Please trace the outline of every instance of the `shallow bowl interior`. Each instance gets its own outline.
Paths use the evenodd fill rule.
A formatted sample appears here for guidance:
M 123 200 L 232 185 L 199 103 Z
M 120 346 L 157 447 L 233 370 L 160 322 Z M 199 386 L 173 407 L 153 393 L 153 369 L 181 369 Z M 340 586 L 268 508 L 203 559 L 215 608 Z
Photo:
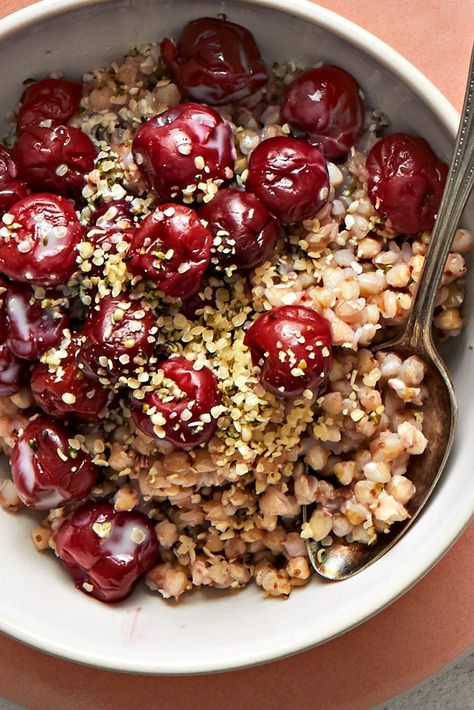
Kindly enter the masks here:
M 253 587 L 235 594 L 196 593 L 184 598 L 178 605 L 167 603 L 143 590 L 120 606 L 105 606 L 78 593 L 52 556 L 36 554 L 30 540 L 31 517 L 23 513 L 15 515 L 0 514 L 2 582 L 0 596 L 0 629 L 43 650 L 82 662 L 115 669 L 148 673 L 185 673 L 208 672 L 245 666 L 293 653 L 331 638 L 376 613 L 408 588 L 437 561 L 466 525 L 474 508 L 471 443 L 474 415 L 471 402 L 474 385 L 474 351 L 467 346 L 474 341 L 474 322 L 472 318 L 463 336 L 447 349 L 461 407 L 456 445 L 448 467 L 427 509 L 402 541 L 379 562 L 360 575 L 342 583 L 332 584 L 316 579 L 285 601 L 265 601 Z M 1 92 L 2 114 L 17 103 L 24 78 L 39 77 L 56 68 L 73 77 L 118 58 L 132 45 L 176 34 L 189 19 L 221 12 L 252 30 L 268 62 L 291 58 L 307 65 L 323 60 L 336 63 L 355 74 L 371 105 L 381 107 L 389 114 L 394 128 L 423 134 L 443 159 L 449 159 L 456 125 L 456 113 L 427 80 L 385 45 L 350 23 L 308 2 L 278 0 L 213 2 L 188 0 L 86 0 L 82 2 L 47 0 L 0 23 L 0 66 L 9 68 L 3 73 Z M 469 289 L 466 313 L 474 306 L 474 288 Z M 464 217 L 464 225 L 474 227 L 474 210 Z

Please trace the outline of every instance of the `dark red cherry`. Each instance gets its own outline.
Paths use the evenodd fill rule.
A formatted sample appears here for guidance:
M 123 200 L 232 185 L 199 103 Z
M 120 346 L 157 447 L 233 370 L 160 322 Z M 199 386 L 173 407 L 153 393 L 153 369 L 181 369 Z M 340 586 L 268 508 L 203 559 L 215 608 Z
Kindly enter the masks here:
M 26 183 L 18 179 L 18 172 L 17 167 L 8 150 L 4 146 L 0 145 L 0 215 L 5 212 L 17 201 L 27 196 L 30 192 Z
M 94 226 L 87 231 L 85 241 L 93 245 L 94 251 L 92 255 L 86 259 L 89 265 L 86 271 L 82 265 L 82 263 L 85 259 L 81 257 L 80 261 L 81 265 L 81 269 L 87 277 L 97 276 L 102 277 L 105 273 L 105 265 L 109 256 L 121 254 L 122 259 L 126 259 L 128 251 L 136 230 L 134 227 L 127 229 L 116 228 L 104 229 Z
M 20 282 L 48 286 L 65 284 L 76 270 L 77 246 L 83 235 L 82 227 L 77 219 L 75 211 L 70 201 L 63 197 L 44 193 L 29 196 L 14 204 L 9 210 L 11 217 L 9 225 L 3 225 L 0 231 L 2 235 L 0 242 L 0 269 L 10 278 Z
M 305 136 L 311 141 L 320 145 L 326 157 L 332 159 L 345 155 L 358 139 L 362 131 L 364 119 L 364 109 L 358 83 L 350 74 L 336 66 L 323 66 L 305 71 L 291 82 L 285 90 L 281 106 L 281 123 L 288 123 L 295 134 Z
M 204 183 L 208 180 L 223 182 L 231 179 L 233 175 L 234 146 L 231 127 L 213 108 L 193 103 L 184 103 L 176 106 L 144 123 L 138 130 L 134 138 L 132 148 L 135 161 L 149 189 L 154 191 L 162 201 L 180 196 L 181 191 L 190 186 Z
M 261 368 L 261 381 L 266 389 L 278 396 L 291 397 L 302 394 L 306 389 L 315 391 L 327 378 L 332 360 L 332 337 L 329 323 L 322 315 L 310 308 L 301 306 L 281 306 L 266 312 L 254 322 L 245 335 L 244 344 L 249 347 L 253 364 Z
M 8 336 L 8 323 L 6 315 L 6 306 L 7 290 L 10 282 L 9 282 L 4 278 L 0 274 L 0 343 L 5 342 Z
M 217 105 L 244 99 L 262 87 L 268 79 L 268 71 L 261 59 L 260 53 L 252 35 L 245 27 L 225 20 L 210 18 L 200 18 L 187 24 L 176 45 L 171 39 L 162 40 L 160 47 L 162 58 L 168 70 L 186 95 L 197 102 Z
M 152 523 L 144 514 L 137 511 L 115 511 L 112 504 L 89 502 L 79 507 L 68 516 L 55 534 L 56 552 L 67 571 L 75 582 L 78 589 L 104 602 L 114 602 L 122 600 L 130 594 L 141 576 L 147 572 L 159 561 L 159 546 Z
M 12 151 L 12 155 L 17 165 L 20 177 L 26 181 L 34 190 L 43 191 L 49 191 L 72 196 L 79 196 L 85 183 L 85 175 L 93 169 L 97 152 L 92 142 L 84 132 L 77 128 L 66 126 L 57 126 L 53 128 L 34 127 L 27 130 L 17 140 Z
M 200 209 L 199 216 L 205 221 L 214 238 L 213 247 L 211 251 L 211 261 L 219 269 L 234 265 L 239 269 L 244 270 L 251 269 L 262 263 L 267 259 L 274 247 L 280 231 L 279 223 L 269 212 L 259 199 L 254 194 L 237 190 L 232 188 L 228 188 L 218 191 L 214 198 Z
M 0 144 L 0 185 L 11 181 L 16 179 L 18 175 L 17 167 L 10 153 L 6 147 Z
M 5 302 L 6 302 L 8 283 L 4 279 L 0 277 L 0 396 L 5 397 L 12 395 L 18 391 L 26 379 L 28 368 L 25 363 L 17 359 L 13 354 L 6 343 L 9 331 L 9 327 L 6 312 Z
M 206 306 L 210 307 L 214 309 L 216 304 L 215 301 L 215 290 L 211 288 L 205 280 L 201 282 L 199 290 L 195 293 L 182 301 L 179 312 L 189 320 L 196 320 L 201 316 Z
M 52 79 L 48 78 L 33 83 L 26 88 L 22 96 L 17 118 L 18 131 L 22 132 L 32 127 L 37 126 L 44 121 L 51 121 L 52 126 L 63 124 L 70 120 L 78 110 L 82 95 L 82 85 L 77 82 L 61 79 Z
M 125 199 L 106 202 L 92 214 L 91 220 L 91 224 L 106 231 L 124 231 L 132 227 L 134 223 L 131 203 Z
M 159 366 L 165 376 L 155 391 L 146 394 L 144 399 L 138 400 L 131 394 L 130 398 L 132 414 L 136 426 L 148 436 L 169 441 L 179 448 L 188 449 L 208 441 L 216 431 L 217 421 L 210 411 L 221 402 L 216 376 L 205 366 L 195 369 L 194 363 L 181 356 L 177 356 L 163 362 Z
M 70 446 L 69 441 L 72 435 L 60 424 L 40 415 L 32 420 L 23 431 L 13 449 L 11 456 L 12 477 L 20 497 L 26 506 L 40 510 L 46 510 L 60 507 L 70 502 L 79 500 L 88 495 L 96 483 L 100 471 L 93 462 L 91 456 Z
M 87 231 L 87 241 L 92 242 L 95 248 L 101 249 L 104 256 L 120 252 L 124 255 L 127 250 L 122 243 L 131 244 L 135 231 L 133 215 L 130 202 L 123 200 L 116 200 L 104 204 L 92 214 L 91 222 L 92 228 Z M 91 258 L 92 268 L 88 275 L 101 271 L 103 264 L 94 263 L 101 258 L 97 253 Z
M 125 295 L 121 297 L 106 296 L 91 310 L 85 323 L 80 339 L 81 343 L 77 358 L 86 375 L 114 382 L 122 375 L 126 375 L 144 365 L 153 352 L 157 337 L 156 316 L 138 301 L 129 301 Z
M 31 192 L 26 183 L 20 180 L 14 180 L 0 185 L 0 214 L 7 212 L 10 208 L 13 205 L 20 200 L 28 196 Z
M 5 397 L 9 396 L 17 392 L 25 381 L 28 370 L 26 363 L 19 361 L 13 354 L 6 343 L 9 331 L 5 305 L 8 284 L 4 279 L 0 277 L 0 396 Z
M 72 418 L 84 421 L 96 422 L 103 414 L 109 399 L 109 393 L 97 380 L 86 376 L 79 367 L 76 359 L 77 351 L 77 345 L 74 341 L 69 345 L 67 357 L 62 359 L 59 367 L 50 370 L 47 364 L 39 363 L 32 369 L 30 386 L 34 398 L 39 407 L 47 414 L 55 418 Z
M 161 290 L 169 296 L 176 298 L 187 298 L 199 289 L 202 276 L 209 263 L 213 235 L 203 225 L 195 211 L 188 207 L 176 204 L 165 204 L 160 206 L 147 216 L 135 233 L 130 251 L 132 258 L 128 266 L 131 272 L 149 279 Z
M 4 342 L 0 346 L 0 396 L 5 397 L 17 393 L 26 380 L 27 372 L 26 364 L 15 357 Z
M 396 232 L 402 234 L 415 234 L 421 231 L 432 229 L 441 199 L 448 171 L 447 165 L 438 159 L 425 139 L 401 133 L 395 133 L 386 136 L 377 142 L 369 153 L 366 164 L 369 175 L 368 187 L 370 199 L 376 210 L 386 218 L 389 226 Z
M 317 147 L 291 137 L 275 137 L 263 141 L 255 148 L 250 157 L 246 187 L 251 192 L 255 194 L 270 212 L 284 223 L 295 223 L 314 216 L 327 201 L 329 194 L 329 182 L 326 164 L 323 154 Z
M 26 285 L 11 282 L 8 286 L 5 302 L 8 325 L 7 344 L 13 354 L 19 358 L 31 361 L 38 359 L 45 351 L 57 345 L 62 339 L 64 329 L 69 327 L 68 301 L 57 292 L 52 291 L 43 293 L 40 297 L 36 297 L 33 289 Z

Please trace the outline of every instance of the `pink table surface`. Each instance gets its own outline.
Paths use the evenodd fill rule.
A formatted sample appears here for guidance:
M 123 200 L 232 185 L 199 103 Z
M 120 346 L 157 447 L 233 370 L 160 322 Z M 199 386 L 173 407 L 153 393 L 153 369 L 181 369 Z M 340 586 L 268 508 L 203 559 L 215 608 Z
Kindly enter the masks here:
M 59 708 L 63 710 L 127 710 L 133 707 L 143 710 L 159 707 L 163 710 L 200 710 L 225 705 L 228 710 L 273 710 L 284 707 L 306 710 L 365 710 L 420 682 L 474 645 L 474 567 L 471 562 L 474 545 L 474 525 L 470 526 L 454 547 L 422 581 L 389 608 L 344 636 L 297 656 L 253 669 L 210 676 L 176 678 L 128 676 L 83 667 L 47 656 L 5 637 L 0 637 L 0 693 L 32 710 Z M 432 80 L 458 109 L 461 105 L 474 27 L 474 2 L 470 0 L 321 0 L 320 4 L 358 23 L 384 40 L 408 58 Z M 0 16 L 31 4 L 31 0 L 0 0 Z

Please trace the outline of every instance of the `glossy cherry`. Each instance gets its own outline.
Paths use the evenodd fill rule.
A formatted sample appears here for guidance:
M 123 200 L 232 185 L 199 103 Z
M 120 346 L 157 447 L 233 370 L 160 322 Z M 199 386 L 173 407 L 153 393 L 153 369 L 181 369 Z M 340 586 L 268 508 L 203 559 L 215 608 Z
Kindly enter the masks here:
M 10 181 L 16 179 L 18 175 L 17 167 L 10 153 L 5 146 L 0 144 L 0 185 Z
M 18 169 L 9 151 L 4 146 L 0 145 L 0 215 L 7 211 L 14 203 L 28 195 L 30 191 L 27 185 L 24 181 L 18 179 Z
M 22 96 L 17 118 L 18 131 L 22 132 L 45 121 L 50 121 L 52 126 L 63 124 L 70 120 L 78 110 L 82 95 L 82 85 L 77 82 L 61 79 L 52 79 L 48 78 L 30 84 L 25 90 Z
M 99 502 L 89 502 L 79 507 L 66 518 L 55 535 L 56 552 L 67 571 L 74 580 L 78 589 L 104 602 L 116 602 L 128 597 L 141 576 L 147 572 L 159 561 L 159 546 L 152 523 L 144 514 L 137 511 L 115 511 L 112 504 Z
M 402 234 L 415 234 L 421 231 L 432 229 L 444 188 L 448 170 L 447 165 L 438 159 L 425 139 L 401 133 L 393 133 L 379 140 L 368 154 L 366 163 L 369 176 L 368 186 L 370 198 L 374 206 L 388 221 L 388 225 L 396 232 Z
M 350 74 L 336 66 L 323 66 L 305 71 L 291 82 L 284 92 L 281 107 L 281 123 L 288 123 L 293 131 L 320 145 L 326 157 L 332 159 L 345 155 L 358 139 L 362 131 L 364 119 L 364 109 L 358 83 Z
M 24 132 L 17 140 L 12 151 L 12 155 L 17 165 L 20 177 L 24 179 L 33 189 L 40 191 L 49 191 L 72 196 L 79 196 L 85 184 L 85 175 L 93 169 L 97 152 L 90 138 L 80 129 L 67 126 L 57 126 L 52 128 L 38 127 L 33 127 Z
M 71 202 L 64 197 L 42 193 L 29 196 L 14 204 L 9 210 L 12 217 L 11 225 L 2 227 L 10 233 L 0 240 L 0 270 L 12 279 L 21 282 L 47 286 L 65 284 L 77 268 L 76 260 L 77 256 L 76 246 L 82 239 L 83 231 Z
M 311 308 L 300 306 L 281 306 L 266 312 L 254 322 L 245 335 L 244 344 L 249 347 L 253 363 L 261 368 L 261 381 L 266 389 L 280 397 L 293 397 L 301 394 L 307 389 L 315 391 L 327 378 L 332 360 L 332 338 L 330 325 L 324 317 Z
M 233 265 L 242 270 L 252 269 L 266 260 L 274 247 L 280 231 L 279 223 L 269 212 L 259 199 L 254 194 L 237 190 L 232 188 L 228 188 L 218 191 L 214 198 L 200 209 L 199 216 L 205 221 L 214 238 L 211 261 L 219 269 Z
M 91 224 L 101 229 L 108 231 L 124 231 L 132 227 L 134 223 L 133 218 L 132 207 L 130 202 L 123 199 L 106 202 L 93 213 L 91 219 Z
M 0 346 L 0 396 L 5 397 L 17 393 L 26 380 L 27 374 L 27 368 L 25 363 L 16 358 L 4 342 Z
M 87 260 L 90 266 L 84 274 L 88 277 L 98 276 L 102 277 L 104 274 L 105 263 L 109 256 L 121 253 L 122 259 L 126 258 L 129 247 L 136 231 L 134 227 L 127 229 L 116 228 L 104 229 L 97 227 L 92 227 L 87 232 L 86 237 L 86 241 L 94 246 L 94 253 Z M 81 259 L 81 262 L 85 260 Z
M 6 282 L 0 278 L 0 285 L 1 291 L 0 298 L 1 302 L 0 307 L 0 397 L 7 397 L 18 392 L 20 388 L 26 379 L 27 373 L 27 368 L 26 364 L 15 357 L 8 346 L 6 342 L 8 335 L 8 324 L 6 316 L 5 302 L 6 290 Z
M 74 341 L 69 345 L 67 357 L 62 359 L 59 367 L 51 372 L 47 364 L 39 363 L 32 369 L 30 386 L 34 398 L 39 407 L 47 414 L 55 418 L 71 418 L 91 422 L 97 421 L 103 414 L 109 399 L 109 392 L 97 380 L 86 376 L 79 367 L 76 359 L 77 345 Z
M 8 323 L 6 313 L 6 303 L 7 293 L 9 282 L 4 278 L 0 275 L 0 343 L 5 342 L 8 336 Z
M 87 232 L 86 241 L 94 245 L 95 252 L 88 260 L 91 269 L 85 273 L 89 277 L 103 275 L 105 261 L 108 256 L 120 253 L 125 257 L 136 230 L 134 225 L 130 202 L 123 200 L 117 200 L 106 203 L 93 213 L 91 219 L 91 227 Z
M 40 510 L 47 510 L 60 507 L 70 502 L 80 500 L 89 494 L 98 479 L 99 469 L 93 462 L 91 456 L 80 450 L 73 449 L 69 443 L 70 434 L 62 425 L 42 415 L 32 420 L 23 431 L 13 449 L 11 456 L 12 477 L 20 497 L 26 506 Z
M 64 329 L 69 326 L 68 302 L 57 292 L 46 293 L 40 298 L 35 298 L 34 290 L 25 284 L 11 283 L 8 287 L 5 301 L 8 324 L 8 336 L 6 342 L 13 354 L 19 358 L 31 361 L 38 359 L 45 351 L 57 345 L 62 339 Z
M 28 196 L 31 192 L 26 183 L 20 180 L 15 180 L 0 185 L 0 214 L 7 212 L 13 204 Z
M 317 147 L 303 141 L 290 137 L 275 137 L 263 141 L 255 148 L 250 157 L 246 187 L 260 199 L 267 209 L 284 223 L 295 223 L 314 216 L 327 201 L 329 194 L 329 182 L 326 164 L 323 154 Z
M 205 307 L 208 306 L 215 308 L 215 290 L 211 289 L 205 281 L 202 281 L 199 290 L 195 293 L 182 301 L 179 312 L 189 320 L 194 320 L 200 317 Z
M 185 298 L 196 292 L 200 286 L 202 276 L 210 261 L 210 254 L 212 242 L 212 235 L 199 219 L 195 211 L 185 206 L 174 204 L 165 204 L 160 206 L 146 217 L 134 235 L 130 252 L 132 256 L 129 266 L 131 272 L 149 279 L 161 290 L 168 295 L 175 298 Z
M 136 426 L 148 436 L 168 440 L 179 448 L 189 449 L 209 440 L 215 432 L 217 423 L 210 410 L 221 402 L 216 376 L 205 366 L 198 369 L 194 369 L 194 363 L 181 356 L 177 356 L 163 362 L 159 366 L 165 376 L 160 388 L 146 394 L 144 400 L 138 400 L 131 394 L 131 410 Z
M 91 310 L 83 328 L 80 339 L 80 346 L 77 357 L 80 365 L 86 375 L 99 378 L 105 382 L 115 382 L 122 375 L 126 375 L 143 365 L 152 354 L 155 346 L 157 329 L 155 316 L 150 310 L 146 310 L 139 301 L 129 301 L 125 295 L 121 297 L 107 296 L 100 301 L 99 305 Z
M 176 106 L 144 123 L 138 130 L 133 141 L 132 148 L 135 161 L 149 189 L 154 191 L 162 201 L 180 196 L 180 192 L 188 186 L 211 180 L 227 181 L 232 178 L 233 172 L 234 148 L 231 127 L 213 108 L 193 103 L 184 103 Z
M 217 105 L 244 99 L 262 87 L 268 79 L 268 71 L 261 59 L 260 53 L 252 35 L 245 27 L 228 21 L 214 18 L 201 18 L 188 23 L 182 33 L 176 45 L 171 39 L 164 39 L 160 44 L 162 58 L 167 68 L 183 92 L 194 101 Z
M 6 313 L 6 309 L 5 304 L 8 284 L 4 279 L 0 277 L 0 396 L 6 397 L 18 392 L 26 377 L 28 369 L 25 363 L 17 359 L 13 354 L 6 343 L 8 335 L 9 329 Z

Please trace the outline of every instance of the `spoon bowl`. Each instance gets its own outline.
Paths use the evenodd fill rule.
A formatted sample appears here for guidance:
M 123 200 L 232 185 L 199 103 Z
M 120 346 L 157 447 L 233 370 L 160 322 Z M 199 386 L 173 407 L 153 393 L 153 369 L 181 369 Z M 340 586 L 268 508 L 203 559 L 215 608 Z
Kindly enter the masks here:
M 443 196 L 422 271 L 405 328 L 399 337 L 373 347 L 371 352 L 390 351 L 405 359 L 416 354 L 425 364 L 424 386 L 427 395 L 423 403 L 423 433 L 429 443 L 423 455 L 411 457 L 406 475 L 415 484 L 415 494 L 406 506 L 409 516 L 404 522 L 394 524 L 389 532 L 379 534 L 375 542 L 369 545 L 356 542 L 334 541 L 327 547 L 309 538 L 306 542 L 307 552 L 313 568 L 319 575 L 334 581 L 346 579 L 361 571 L 384 555 L 404 534 L 425 506 L 441 475 L 453 444 L 457 417 L 457 404 L 453 385 L 445 364 L 435 348 L 432 337 L 432 320 L 436 296 L 457 225 L 474 185 L 474 52 L 473 48 L 464 103 L 454 153 Z M 303 511 L 303 521 L 308 520 L 306 507 Z
M 372 350 L 395 352 L 403 359 L 415 354 L 422 358 L 426 369 L 423 382 L 429 395 L 424 407 L 423 433 L 430 443 L 422 455 L 411 457 L 409 467 L 405 475 L 414 483 L 416 490 L 414 496 L 406 505 L 409 515 L 406 521 L 393 525 L 389 533 L 379 534 L 374 544 L 368 545 L 355 542 L 334 542 L 328 547 L 323 547 L 319 541 L 307 540 L 308 555 L 315 570 L 322 576 L 331 580 L 343 580 L 362 570 L 377 560 L 396 543 L 414 521 L 431 494 L 443 470 L 453 443 L 457 416 L 457 404 L 453 386 L 445 365 L 431 342 L 430 349 L 414 348 L 401 337 L 399 340 L 384 344 Z

